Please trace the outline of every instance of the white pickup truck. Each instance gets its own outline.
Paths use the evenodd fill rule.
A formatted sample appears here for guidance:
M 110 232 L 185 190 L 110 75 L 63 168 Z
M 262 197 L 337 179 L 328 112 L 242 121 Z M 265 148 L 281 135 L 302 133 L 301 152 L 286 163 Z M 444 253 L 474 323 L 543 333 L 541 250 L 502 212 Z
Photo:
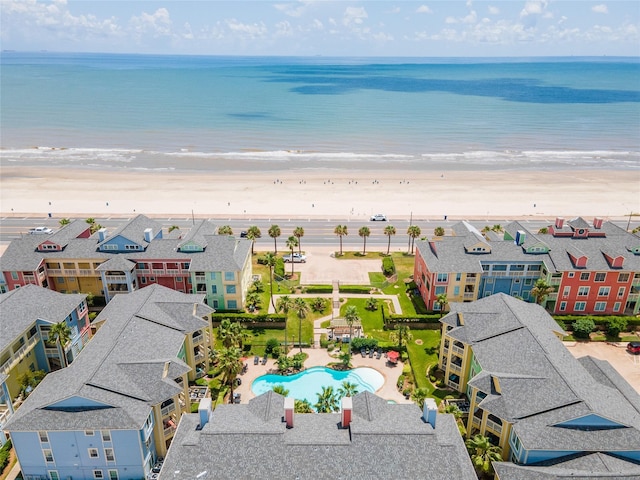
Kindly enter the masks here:
M 36 227 L 32 228 L 29 230 L 29 234 L 35 234 L 33 235 L 42 234 L 52 234 L 53 230 L 52 229 L 47 227 L 42 226 L 40 227 Z

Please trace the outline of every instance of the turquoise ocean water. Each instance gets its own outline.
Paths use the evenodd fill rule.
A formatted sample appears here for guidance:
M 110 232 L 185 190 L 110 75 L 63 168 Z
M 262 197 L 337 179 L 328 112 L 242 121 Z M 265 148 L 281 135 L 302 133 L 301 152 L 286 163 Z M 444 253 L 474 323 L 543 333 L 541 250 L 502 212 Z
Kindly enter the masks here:
M 397 169 L 581 168 L 640 169 L 640 58 L 520 59 L 474 59 L 214 57 L 1 52 L 0 59 L 0 157 L 4 165 L 60 165 L 179 170 L 303 168 L 370 168 L 371 164 Z

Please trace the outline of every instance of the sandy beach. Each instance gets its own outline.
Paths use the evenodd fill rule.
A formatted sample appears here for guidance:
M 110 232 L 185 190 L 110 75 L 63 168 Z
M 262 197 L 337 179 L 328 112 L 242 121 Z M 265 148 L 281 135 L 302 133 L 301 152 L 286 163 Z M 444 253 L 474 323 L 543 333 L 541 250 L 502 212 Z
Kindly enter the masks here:
M 631 170 L 515 171 L 508 170 L 474 171 L 384 171 L 376 164 L 377 170 L 315 169 L 299 169 L 217 173 L 130 171 L 123 169 L 76 169 L 65 167 L 38 167 L 8 166 L 4 163 L 0 170 L 0 212 L 3 216 L 20 215 L 47 215 L 62 216 L 107 214 L 124 215 L 143 213 L 150 215 L 210 215 L 265 217 L 282 216 L 364 218 L 379 212 L 395 217 L 434 218 L 450 217 L 517 218 L 535 216 L 603 216 L 609 218 L 623 217 L 631 212 L 640 212 L 640 172 Z

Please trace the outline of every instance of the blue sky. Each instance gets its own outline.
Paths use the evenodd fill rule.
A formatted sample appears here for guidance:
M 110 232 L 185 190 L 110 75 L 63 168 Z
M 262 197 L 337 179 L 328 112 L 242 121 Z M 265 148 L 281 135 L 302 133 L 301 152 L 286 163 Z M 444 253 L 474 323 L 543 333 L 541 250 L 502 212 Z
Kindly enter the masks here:
M 39 51 L 230 55 L 363 56 L 570 56 L 601 55 L 640 56 L 640 4 L 637 0 L 623 1 L 554 1 L 550 0 L 508 1 L 327 1 L 304 0 L 300 1 L 180 1 L 0 0 L 0 39 L 4 50 Z

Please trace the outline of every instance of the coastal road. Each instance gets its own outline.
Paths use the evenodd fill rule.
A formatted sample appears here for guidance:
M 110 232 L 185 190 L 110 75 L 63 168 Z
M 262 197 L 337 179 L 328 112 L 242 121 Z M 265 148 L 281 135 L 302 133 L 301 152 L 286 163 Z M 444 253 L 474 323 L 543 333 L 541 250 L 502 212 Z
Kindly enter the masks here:
M 462 219 L 443 219 L 407 217 L 390 218 L 387 222 L 373 222 L 366 219 L 332 218 L 319 218 L 307 219 L 282 217 L 266 218 L 233 218 L 213 216 L 206 218 L 217 225 L 230 225 L 235 235 L 255 224 L 260 228 L 263 237 L 255 243 L 258 250 L 267 249 L 273 247 L 273 239 L 268 236 L 268 230 L 271 225 L 277 224 L 282 232 L 278 240 L 278 248 L 286 251 L 285 242 L 296 227 L 304 227 L 303 245 L 339 245 L 339 240 L 333 231 L 338 224 L 348 226 L 348 235 L 343 238 L 343 249 L 352 250 L 362 248 L 363 240 L 358 234 L 358 230 L 363 226 L 369 227 L 371 233 L 367 240 L 367 248 L 380 249 L 387 246 L 388 237 L 384 235 L 384 228 L 389 225 L 393 225 L 397 232 L 391 239 L 391 249 L 395 251 L 406 249 L 408 245 L 407 229 L 410 224 L 417 225 L 421 230 L 421 236 L 432 236 L 435 227 L 444 227 L 446 234 L 450 234 L 450 227 Z M 36 226 L 45 226 L 55 229 L 59 227 L 59 219 L 44 217 L 1 217 L 0 222 L 0 242 L 5 244 L 16 238 L 28 234 L 29 229 Z M 189 216 L 155 218 L 165 230 L 174 225 L 179 226 L 181 231 L 186 231 L 193 225 L 194 219 Z M 116 216 L 112 217 L 95 217 L 96 222 L 109 230 L 113 230 L 132 217 Z M 519 221 L 534 231 L 552 223 L 555 219 L 537 217 Z M 480 230 L 487 225 L 506 225 L 511 219 L 469 219 L 470 223 Z M 640 217 L 632 217 L 629 228 L 634 228 L 640 225 Z M 623 228 L 627 227 L 628 219 L 614 222 Z

